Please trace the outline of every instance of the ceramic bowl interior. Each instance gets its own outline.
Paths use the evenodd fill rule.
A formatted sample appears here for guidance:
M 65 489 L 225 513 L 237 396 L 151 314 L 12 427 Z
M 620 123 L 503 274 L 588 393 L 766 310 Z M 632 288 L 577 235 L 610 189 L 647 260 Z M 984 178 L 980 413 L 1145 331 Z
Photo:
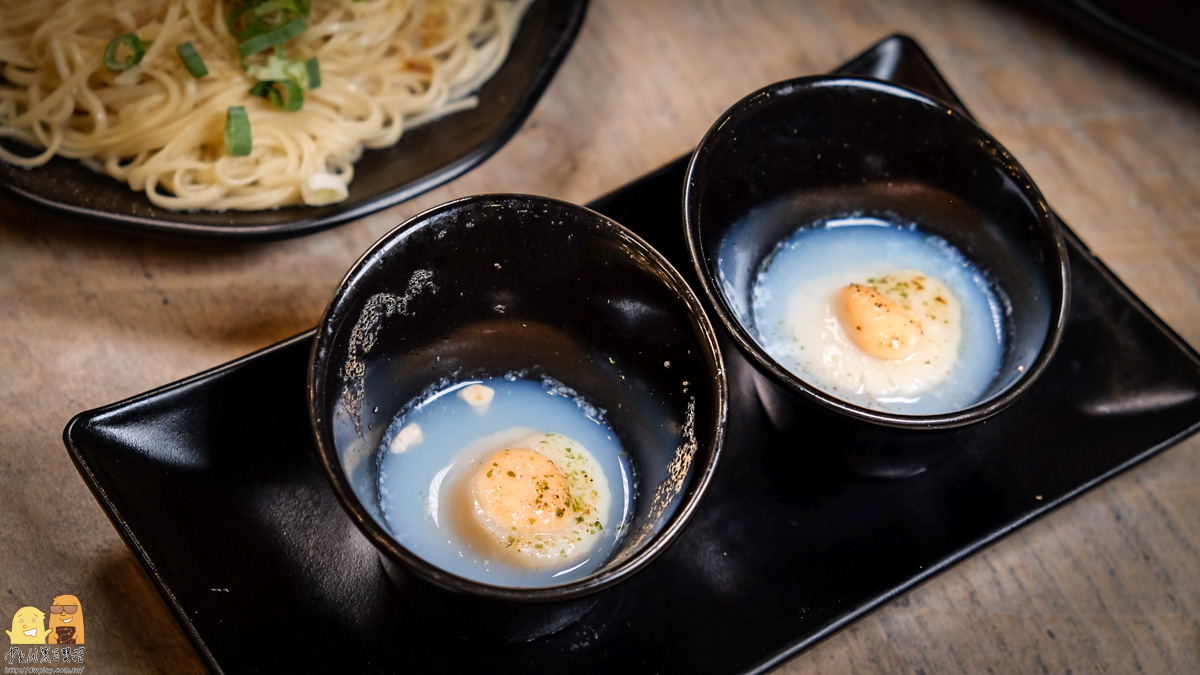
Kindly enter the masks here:
M 1031 179 L 1006 150 L 967 116 L 915 91 L 872 79 L 827 76 L 796 79 L 774 84 L 741 100 L 721 117 L 702 140 L 689 165 L 684 200 L 686 231 L 697 273 L 720 318 L 761 375 L 803 400 L 864 421 L 904 428 L 951 428 L 983 419 L 1015 401 L 1041 373 L 1060 340 L 1067 300 L 1067 261 L 1058 225 Z M 1001 367 L 983 396 L 968 408 L 931 415 L 910 415 L 869 410 L 827 394 L 782 366 L 755 340 L 749 299 L 756 275 L 777 244 L 800 228 L 833 218 L 859 216 L 916 224 L 920 230 L 944 238 L 982 271 L 995 291 L 1004 313 L 1004 350 Z
M 501 600 L 534 601 L 571 598 L 604 588 L 645 565 L 678 533 L 701 498 L 717 460 L 726 416 L 725 378 L 713 330 L 680 275 L 656 252 L 618 224 L 584 207 L 544 198 L 515 195 L 485 195 L 452 202 L 416 216 L 381 239 L 349 272 L 324 313 L 311 360 L 309 406 L 322 462 L 347 510 L 387 560 L 442 588 Z M 397 412 L 431 385 L 514 372 L 549 377 L 567 385 L 604 412 L 630 461 L 635 494 L 631 517 L 609 560 L 587 577 L 563 585 L 541 588 L 509 588 L 473 582 L 435 567 L 397 543 L 384 524 L 379 505 L 377 481 L 382 436 Z

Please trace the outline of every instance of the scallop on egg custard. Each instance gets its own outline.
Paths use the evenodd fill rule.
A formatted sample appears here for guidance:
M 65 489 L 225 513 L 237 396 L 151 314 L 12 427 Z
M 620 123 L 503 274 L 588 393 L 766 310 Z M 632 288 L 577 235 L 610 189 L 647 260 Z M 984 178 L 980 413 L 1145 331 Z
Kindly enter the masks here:
M 465 536 L 479 548 L 492 551 L 497 560 L 513 565 L 535 567 L 559 566 L 565 561 L 578 559 L 594 549 L 607 518 L 611 497 L 606 478 L 591 454 L 577 441 L 556 433 L 538 433 L 507 443 L 505 448 L 476 462 L 466 481 L 467 499 L 471 505 L 471 516 L 459 520 Z
M 875 410 L 919 414 L 950 412 L 972 405 L 987 389 L 999 368 L 1003 347 L 1003 327 L 999 303 L 985 278 L 959 252 L 943 240 L 917 230 L 870 219 L 855 219 L 853 223 L 802 229 L 776 248 L 756 277 L 752 293 L 753 324 L 764 349 L 781 364 L 826 393 Z
M 605 415 L 573 391 L 552 380 L 507 376 L 433 387 L 398 414 L 383 437 L 379 466 L 380 507 L 389 530 L 398 542 L 427 561 L 457 575 L 498 586 L 531 587 L 554 585 L 584 576 L 601 566 L 616 544 L 632 506 L 632 472 L 615 434 L 605 421 Z
M 952 293 L 940 282 L 917 270 L 906 270 L 847 284 L 827 298 L 819 322 L 811 313 L 811 299 L 803 289 L 790 294 L 787 329 L 796 341 L 805 345 L 821 345 L 808 364 L 815 377 L 829 387 L 863 394 L 878 399 L 917 395 L 945 380 L 956 363 L 961 335 L 961 305 Z

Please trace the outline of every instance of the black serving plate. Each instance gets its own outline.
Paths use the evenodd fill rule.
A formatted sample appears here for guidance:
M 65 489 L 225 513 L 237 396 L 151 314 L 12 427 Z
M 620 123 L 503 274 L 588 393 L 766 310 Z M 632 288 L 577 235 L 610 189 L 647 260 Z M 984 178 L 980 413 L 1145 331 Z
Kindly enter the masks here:
M 813 468 L 802 438 L 779 437 L 766 423 L 750 381 L 750 367 L 728 343 L 724 350 L 732 394 L 725 456 L 690 524 L 671 548 L 639 574 L 597 596 L 597 605 L 576 624 L 533 642 L 493 644 L 488 626 L 433 620 L 385 580 L 377 554 L 347 517 L 318 467 L 305 411 L 305 370 L 314 332 L 308 332 L 216 369 L 72 419 L 64 440 L 83 477 L 163 595 L 208 665 L 217 672 L 516 672 L 538 667 L 548 672 L 761 672 L 774 667 L 950 565 L 1056 506 L 1200 429 L 1200 358 L 1118 281 L 1072 233 L 1067 233 L 1074 295 L 1064 341 L 1050 369 L 1023 400 L 987 421 L 973 443 L 919 475 L 892 481 L 866 480 Z M 633 228 L 688 274 L 680 209 L 685 157 L 591 204 L 598 210 Z M 893 36 L 840 69 L 901 82 L 962 107 L 917 45 L 906 38 Z
M 56 157 L 44 166 L 26 170 L 0 161 L 0 187 L 45 207 L 114 228 L 176 236 L 247 240 L 281 239 L 316 232 L 398 204 L 464 174 L 491 156 L 514 135 L 536 104 L 568 52 L 582 24 L 589 0 L 539 0 L 530 7 L 504 65 L 478 90 L 479 106 L 406 131 L 397 144 L 389 148 L 367 151 L 356 165 L 347 200 L 323 207 L 293 206 L 261 211 L 171 211 L 154 206 L 145 195 L 108 176 L 90 170 L 77 161 Z

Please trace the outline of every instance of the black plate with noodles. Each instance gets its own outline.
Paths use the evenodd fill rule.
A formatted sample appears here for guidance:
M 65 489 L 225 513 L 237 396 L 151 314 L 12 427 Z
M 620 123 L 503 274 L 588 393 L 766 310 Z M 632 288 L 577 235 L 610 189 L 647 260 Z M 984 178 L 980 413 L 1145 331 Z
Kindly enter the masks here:
M 496 73 L 479 88 L 477 106 L 407 130 L 393 147 L 365 151 L 356 164 L 346 200 L 323 206 L 286 206 L 267 210 L 173 211 L 153 205 L 144 192 L 135 191 L 124 183 L 89 168 L 78 161 L 56 156 L 43 166 L 27 169 L 0 162 L 0 187 L 55 211 L 119 229 L 191 237 L 250 240 L 281 239 L 319 231 L 394 205 L 460 176 L 492 155 L 515 134 L 533 108 L 566 55 L 581 26 L 588 4 L 587 0 L 536 0 L 526 12 L 507 58 Z M 37 152 L 5 138 L 2 145 L 27 157 Z

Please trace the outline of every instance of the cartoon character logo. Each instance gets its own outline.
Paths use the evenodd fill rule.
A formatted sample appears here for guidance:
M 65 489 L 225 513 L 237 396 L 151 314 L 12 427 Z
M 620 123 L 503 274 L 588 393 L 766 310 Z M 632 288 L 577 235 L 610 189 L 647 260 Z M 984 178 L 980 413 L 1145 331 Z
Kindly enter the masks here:
M 28 606 L 18 610 L 12 620 L 12 630 L 6 631 L 10 639 L 11 644 L 45 644 L 48 632 L 44 625 L 45 615 L 40 609 Z
M 50 608 L 50 612 L 48 644 L 84 644 L 84 624 L 81 606 L 77 597 L 72 595 L 61 595 L 55 597 Z

